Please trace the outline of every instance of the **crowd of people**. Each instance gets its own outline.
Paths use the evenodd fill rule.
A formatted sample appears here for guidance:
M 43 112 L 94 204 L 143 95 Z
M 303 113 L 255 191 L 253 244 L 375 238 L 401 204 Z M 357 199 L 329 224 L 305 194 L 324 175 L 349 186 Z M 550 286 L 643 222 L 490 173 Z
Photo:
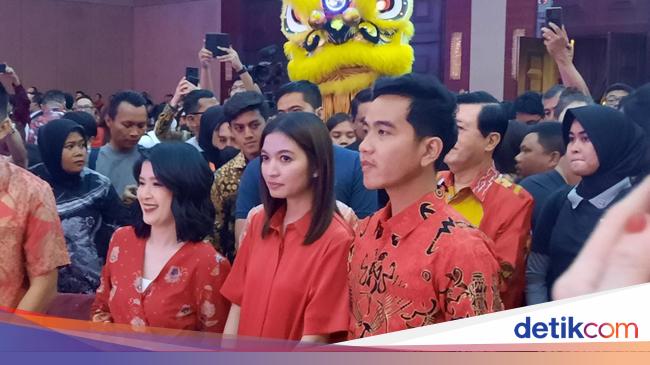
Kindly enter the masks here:
M 381 78 L 353 98 L 349 113 L 338 113 L 324 120 L 319 86 L 306 81 L 294 81 L 280 87 L 273 102 L 267 100 L 231 47 L 215 59 L 207 49 L 199 51 L 200 87 L 183 78 L 163 103 L 155 105 L 147 94 L 128 90 L 117 92 L 106 101 L 77 90 L 76 96 L 57 90 L 24 89 L 16 70 L 9 67 L 1 75 L 0 121 L 0 307 L 33 312 L 57 313 L 57 298 L 71 295 L 91 303 L 86 312 L 73 315 L 93 321 L 128 324 L 137 329 L 157 327 L 322 343 L 360 338 L 499 311 L 650 280 L 650 180 L 644 180 L 650 171 L 650 84 L 637 89 L 621 84 L 612 85 L 598 104 L 572 62 L 567 32 L 553 25 L 542 32 L 549 52 L 557 63 L 563 82 L 544 93 L 526 92 L 512 102 L 501 101 L 484 91 L 453 93 L 434 77 L 416 74 Z M 211 67 L 226 61 L 240 78 L 222 106 L 216 97 L 211 84 Z

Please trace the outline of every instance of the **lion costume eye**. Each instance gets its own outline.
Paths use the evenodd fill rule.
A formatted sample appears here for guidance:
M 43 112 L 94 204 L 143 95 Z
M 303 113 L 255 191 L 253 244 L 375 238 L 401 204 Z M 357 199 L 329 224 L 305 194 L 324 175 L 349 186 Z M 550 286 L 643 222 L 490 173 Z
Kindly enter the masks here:
M 300 33 L 310 30 L 307 26 L 302 23 L 296 14 L 292 6 L 288 5 L 286 8 L 285 19 L 286 26 L 286 30 L 292 33 Z
M 379 14 L 379 19 L 389 20 L 393 20 L 401 18 L 405 15 L 407 8 L 408 4 L 408 0 L 377 0 L 377 10 Z

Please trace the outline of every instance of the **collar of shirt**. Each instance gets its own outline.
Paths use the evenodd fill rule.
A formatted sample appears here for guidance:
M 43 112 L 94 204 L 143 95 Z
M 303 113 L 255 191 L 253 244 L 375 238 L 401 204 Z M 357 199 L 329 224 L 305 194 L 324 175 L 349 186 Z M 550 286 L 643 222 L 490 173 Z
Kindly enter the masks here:
M 441 172 L 441 177 L 438 182 L 438 187 L 442 188 L 448 192 L 451 196 L 449 200 L 451 200 L 459 194 L 462 190 L 469 189 L 478 198 L 481 203 L 483 203 L 489 189 L 492 184 L 500 175 L 493 164 L 482 173 L 476 176 L 468 188 L 461 189 L 460 191 L 455 191 L 454 184 L 454 175 L 450 172 Z
M 283 226 L 286 213 L 286 205 L 284 205 L 276 211 L 271 218 L 269 222 L 269 228 L 277 232 L 281 236 L 285 236 L 287 231 L 293 228 L 298 232 L 300 236 L 304 238 L 307 235 L 311 221 L 311 212 L 307 212 L 304 216 L 297 220 L 287 225 L 283 235 Z
M 629 176 L 619 182 L 588 201 L 597 208 L 602 210 L 608 207 L 612 202 L 623 190 L 631 188 L 631 182 Z M 569 193 L 567 197 L 571 204 L 573 210 L 575 210 L 578 206 L 584 199 L 577 192 L 575 186 Z
M 447 203 L 444 199 L 444 192 L 440 189 L 436 189 L 436 191 L 428 193 L 399 213 L 394 216 L 390 217 L 392 206 L 390 202 L 381 210 L 377 214 L 377 220 L 376 227 L 372 227 L 375 231 L 378 229 L 387 229 L 399 238 L 404 238 L 422 223 L 422 221 L 426 220 L 437 212 L 443 209 Z

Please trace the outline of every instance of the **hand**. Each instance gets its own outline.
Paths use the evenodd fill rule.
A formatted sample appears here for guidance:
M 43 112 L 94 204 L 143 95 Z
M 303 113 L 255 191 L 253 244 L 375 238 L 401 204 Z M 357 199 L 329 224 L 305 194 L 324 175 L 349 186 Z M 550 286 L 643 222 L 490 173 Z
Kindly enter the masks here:
M 199 58 L 199 62 L 202 68 L 206 69 L 207 67 L 208 69 L 211 64 L 211 63 L 214 58 L 213 53 L 209 50 L 205 48 L 202 48 L 199 52 L 198 56 Z
M 170 102 L 170 106 L 176 108 L 180 102 L 186 95 L 192 91 L 197 89 L 197 87 L 188 81 L 183 77 L 179 82 L 177 86 L 173 97 Z
M 15 130 L 13 124 L 9 118 L 5 118 L 5 120 L 0 123 L 0 141 L 2 140 L 9 135 L 15 132 Z
M 563 25 L 562 29 L 553 23 L 549 23 L 550 29 L 546 27 L 542 27 L 542 36 L 544 39 L 544 43 L 549 54 L 553 57 L 556 62 L 571 62 L 573 57 L 573 50 L 568 38 L 567 32 Z
M 217 59 L 220 62 L 231 62 L 232 68 L 237 72 L 243 69 L 244 66 L 240 60 L 238 53 L 231 47 L 228 48 L 218 47 L 221 51 L 227 52 L 227 54 L 222 56 L 218 56 Z
M 130 205 L 134 203 L 137 199 L 137 186 L 135 185 L 127 185 L 123 193 L 122 198 L 122 202 L 127 205 Z
M 2 82 L 6 87 L 8 93 L 13 94 L 13 89 L 12 85 L 16 85 L 14 86 L 20 85 L 20 81 L 18 76 L 14 69 L 8 65 L 7 65 L 4 73 L 0 73 L 0 82 Z
M 600 291 L 645 283 L 650 281 L 650 217 L 650 178 L 647 179 L 624 199 L 609 209 L 571 266 L 556 282 L 553 289 L 553 299 L 562 299 Z

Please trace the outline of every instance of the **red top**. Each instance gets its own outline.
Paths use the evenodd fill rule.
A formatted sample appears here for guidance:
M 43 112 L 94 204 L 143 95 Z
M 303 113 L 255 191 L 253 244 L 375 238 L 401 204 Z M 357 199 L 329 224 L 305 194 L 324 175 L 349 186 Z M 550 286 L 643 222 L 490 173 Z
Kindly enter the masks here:
M 196 330 L 222 333 L 231 304 L 218 293 L 230 270 L 230 265 L 224 257 L 217 253 L 211 244 L 206 242 L 185 244 L 168 261 L 159 274 L 143 292 L 142 287 L 142 271 L 146 241 L 136 237 L 133 227 L 123 227 L 116 231 L 110 243 L 107 262 L 102 271 L 101 281 L 91 313 L 93 321 L 110 321 L 116 323 L 131 324 L 134 328 L 148 326 L 187 330 Z
M 473 195 L 480 200 L 484 213 L 479 228 L 483 232 L 493 241 L 493 249 L 499 260 L 502 274 L 501 295 L 505 309 L 517 308 L 523 305 L 526 259 L 530 248 L 532 215 L 534 206 L 534 202 L 532 196 L 520 186 L 515 184 L 498 173 L 495 168 L 491 168 L 476 178 L 470 188 Z M 453 186 L 455 177 L 449 172 L 439 172 L 441 188 Z
M 299 340 L 305 335 L 326 335 L 348 330 L 349 294 L 347 283 L 346 261 L 353 233 L 341 217 L 335 214 L 329 227 L 319 239 L 308 245 L 303 244 L 311 219 L 311 213 L 286 226 L 284 236 L 281 232 L 286 210 L 282 208 L 271 218 L 269 235 L 261 239 L 265 215 L 263 209 L 251 217 L 230 275 L 222 288 L 221 293 L 233 303 L 241 307 L 238 335 L 293 340 Z
M 357 234 L 349 256 L 349 280 L 351 292 L 352 312 L 349 329 L 351 339 L 383 334 L 492 312 L 502 309 L 498 288 L 499 278 L 499 267 L 487 237 L 464 221 L 460 215 L 447 205 L 441 190 L 426 195 L 396 215 L 391 217 L 391 204 L 361 222 L 357 229 Z

